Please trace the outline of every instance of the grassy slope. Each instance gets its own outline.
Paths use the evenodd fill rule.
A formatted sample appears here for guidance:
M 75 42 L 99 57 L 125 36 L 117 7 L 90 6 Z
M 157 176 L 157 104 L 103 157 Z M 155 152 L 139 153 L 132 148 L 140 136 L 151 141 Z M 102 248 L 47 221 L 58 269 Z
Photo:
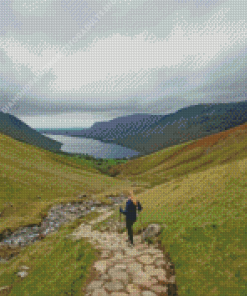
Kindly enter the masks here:
M 112 166 L 109 171 L 111 175 L 115 175 L 116 178 L 123 179 L 127 178 L 133 181 L 140 181 L 148 183 L 150 188 L 171 180 L 175 178 L 181 177 L 192 172 L 194 173 L 204 171 L 217 165 L 227 162 L 247 157 L 247 123 L 229 130 L 197 140 L 194 140 L 180 145 L 176 145 L 159 151 L 155 153 L 132 160 L 124 164 Z
M 179 146 L 175 146 L 142 158 L 130 161 L 124 165 L 119 165 L 123 170 L 122 177 L 138 181 L 150 182 L 152 188 L 137 195 L 144 208 L 142 215 L 144 227 L 152 222 L 165 224 L 169 227 L 163 229 L 161 235 L 162 244 L 169 253 L 175 265 L 179 295 L 246 295 L 247 275 L 246 225 L 247 220 L 246 216 L 247 208 L 246 204 L 247 178 L 246 131 L 246 125 L 238 128 Z M 33 270 L 37 271 L 30 274 L 22 283 L 22 293 L 28 292 L 32 296 L 32 289 L 40 280 L 38 275 L 41 270 L 56 269 L 56 262 L 64 261 L 60 265 L 66 277 L 59 278 L 59 273 L 55 277 L 58 282 L 66 281 L 68 275 L 71 283 L 78 283 L 78 279 L 86 279 L 85 275 L 78 273 L 76 256 L 83 257 L 79 254 L 84 250 L 85 259 L 90 250 L 83 241 L 78 245 L 68 246 L 64 239 L 63 231 L 53 235 L 55 241 L 47 247 L 47 251 L 43 252 L 44 244 L 49 243 L 48 239 L 34 244 L 29 247 L 35 251 L 36 258 L 29 249 L 22 250 L 29 257 L 21 256 L 8 266 L 8 272 L 0 276 L 0 285 L 7 285 L 13 282 L 13 292 L 9 295 L 19 295 L 18 293 L 15 270 L 24 263 L 30 266 L 32 257 L 34 261 Z M 70 295 L 70 285 L 65 285 L 65 290 L 61 291 L 51 283 L 55 279 L 51 278 L 46 284 L 54 289 L 53 295 Z M 48 261 L 43 253 L 53 252 L 55 245 L 59 247 L 53 255 L 49 257 L 52 263 Z M 134 226 L 135 233 L 141 229 L 140 218 Z M 71 258 L 67 261 L 62 259 L 66 251 Z M 35 262 L 45 262 L 40 270 L 38 266 Z M 211 146 L 208 155 L 203 151 Z M 78 295 L 78 285 L 73 295 Z M 97 258 L 92 253 L 88 258 Z M 168 172 L 170 176 L 162 177 Z M 78 263 L 83 265 L 84 259 Z M 174 154 L 175 149 L 180 154 Z M 64 270 L 70 270 L 69 275 Z M 154 180 L 159 177 L 158 183 Z M 90 259 L 86 266 L 91 264 Z M 37 246 L 42 243 L 42 248 Z M 193 169 L 199 166 L 198 170 Z M 39 167 L 35 164 L 34 168 Z M 69 233 L 68 229 L 64 232 Z M 84 246 L 81 250 L 80 245 Z M 166 154 L 170 154 L 169 158 Z
M 127 162 L 129 160 L 117 159 L 110 159 L 94 158 L 93 156 L 76 154 L 72 154 L 61 152 L 56 153 L 79 164 L 81 164 L 87 167 L 95 168 L 98 171 L 103 173 L 104 174 L 111 175 L 107 173 L 109 172 L 108 171 L 111 166 L 115 166 L 118 164 L 122 164 Z
M 40 212 L 46 211 L 50 205 L 63 201 L 78 200 L 78 195 L 82 193 L 95 193 L 95 196 L 99 195 L 104 192 L 116 192 L 130 184 L 129 182 L 115 179 L 111 177 L 104 175 L 96 169 L 89 166 L 82 161 L 74 160 L 64 156 L 55 154 L 51 152 L 23 143 L 17 141 L 7 136 L 0 134 L 0 184 L 1 188 L 0 195 L 1 202 L 0 209 L 3 213 L 0 219 L 0 233 L 7 227 L 13 230 L 22 225 L 40 222 Z M 13 206 L 8 206 L 11 202 Z
M 39 223 L 50 206 L 57 203 L 78 200 L 77 196 L 82 193 L 93 194 L 95 199 L 106 200 L 104 195 L 114 194 L 125 189 L 130 183 L 126 181 L 117 180 L 103 174 L 97 169 L 99 161 L 74 157 L 64 154 L 56 154 L 15 140 L 7 136 L 0 134 L 0 183 L 1 187 L 0 196 L 0 210 L 2 214 L 0 218 L 0 233 L 7 228 L 13 230 L 21 226 Z M 0 286 L 10 286 L 12 290 L 8 293 L 0 292 L 3 295 L 82 295 L 81 289 L 85 286 L 92 263 L 98 258 L 98 253 L 85 241 L 72 242 L 66 239 L 66 235 L 72 232 L 74 228 L 83 222 L 85 218 L 81 218 L 76 221 L 60 228 L 59 232 L 50 234 L 43 240 L 22 249 L 17 248 L 13 249 L 0 248 L 0 253 L 21 253 L 5 264 L 0 264 Z M 16 273 L 21 265 L 28 265 L 30 269 L 28 277 L 24 279 L 19 278 Z M 117 163 L 113 160 L 109 160 L 107 165 L 105 160 L 101 166 L 112 165 Z M 87 216 L 87 220 L 93 217 L 96 213 Z
M 75 296 L 84 295 L 83 290 L 87 282 L 90 278 L 90 268 L 95 261 L 99 259 L 99 254 L 96 250 L 92 248 L 90 244 L 84 240 L 73 241 L 66 239 L 66 236 L 72 232 L 80 224 L 85 221 L 85 217 L 73 222 L 65 225 L 60 228 L 59 232 L 49 234 L 45 239 L 37 242 L 21 250 L 20 254 L 7 263 L 0 266 L 0 287 L 9 286 L 10 288 L 5 294 L 0 292 L 3 295 L 19 296 L 23 295 L 50 296 L 59 295 L 63 296 L 71 295 Z M 22 279 L 16 275 L 22 265 L 29 267 L 28 276 Z M 94 219 L 97 213 L 93 212 L 86 216 L 88 220 Z
M 130 179 L 150 181 L 154 188 L 137 195 L 144 208 L 142 218 L 144 227 L 151 223 L 165 224 L 169 227 L 162 229 L 161 240 L 165 251 L 169 252 L 175 265 L 179 296 L 196 295 L 233 296 L 247 295 L 247 202 L 246 198 L 247 192 L 247 157 L 246 153 L 247 141 L 246 133 L 247 124 L 222 133 L 192 142 L 188 145 L 176 146 L 154 154 L 152 162 L 152 154 L 145 158 L 133 161 L 119 167 L 123 168 L 124 176 Z M 154 187 L 154 177 L 155 171 L 159 173 L 155 177 L 159 177 L 159 184 L 163 177 L 166 182 Z M 141 230 L 140 218 L 134 227 L 135 233 Z M 166 178 L 171 174 L 178 177 L 172 179 Z M 208 154 L 202 152 L 211 147 Z M 118 218 L 118 212 L 114 216 Z M 126 174 L 131 171 L 131 175 Z
M 169 227 L 163 229 L 161 237 L 162 243 L 166 251 L 169 252 L 175 265 L 179 295 L 246 295 L 247 289 L 247 243 L 246 239 L 247 227 L 247 159 L 244 159 L 212 168 L 204 172 L 189 175 L 179 180 L 175 180 L 158 186 L 138 196 L 145 210 L 142 215 L 143 223 L 145 226 L 151 222 L 165 224 Z M 135 226 L 136 231 L 141 229 L 140 220 Z

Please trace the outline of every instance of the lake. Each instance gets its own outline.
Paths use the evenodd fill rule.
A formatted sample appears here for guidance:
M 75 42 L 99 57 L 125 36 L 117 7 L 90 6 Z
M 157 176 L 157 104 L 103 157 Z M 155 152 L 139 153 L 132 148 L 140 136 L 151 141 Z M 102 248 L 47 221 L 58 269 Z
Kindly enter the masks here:
M 96 158 L 125 158 L 123 157 L 129 158 L 135 156 L 139 154 L 139 152 L 119 145 L 110 143 L 106 143 L 96 140 L 88 138 L 78 137 L 73 137 L 61 135 L 55 135 L 43 133 L 43 135 L 58 141 L 63 144 L 61 148 L 61 151 L 72 153 L 88 154 Z

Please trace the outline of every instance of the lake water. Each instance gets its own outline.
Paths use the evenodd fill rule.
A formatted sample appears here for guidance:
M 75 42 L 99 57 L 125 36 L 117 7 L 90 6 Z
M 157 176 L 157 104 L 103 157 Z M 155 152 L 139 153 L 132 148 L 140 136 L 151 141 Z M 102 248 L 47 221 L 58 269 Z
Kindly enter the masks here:
M 88 138 L 78 137 L 73 137 L 61 135 L 53 135 L 44 133 L 44 135 L 50 138 L 58 141 L 63 144 L 61 148 L 61 151 L 72 153 L 77 153 L 86 154 L 86 153 L 96 158 L 118 158 L 131 157 L 139 154 L 139 152 L 116 144 L 106 143 L 96 140 Z

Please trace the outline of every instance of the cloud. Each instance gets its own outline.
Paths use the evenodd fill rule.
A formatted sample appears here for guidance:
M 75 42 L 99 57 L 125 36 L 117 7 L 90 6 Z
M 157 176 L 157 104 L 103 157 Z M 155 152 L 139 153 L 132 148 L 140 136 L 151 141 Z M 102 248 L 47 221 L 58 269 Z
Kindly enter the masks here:
M 218 0 L 167 0 L 165 6 L 163 0 L 145 1 L 118 1 L 98 22 L 88 33 L 71 46 L 71 50 L 65 53 L 62 49 L 82 28 L 76 13 L 81 13 L 82 7 L 76 7 L 78 1 L 73 1 L 75 10 L 62 7 L 62 1 L 49 0 L 45 1 L 25 1 L 15 0 L 9 11 L 15 12 L 15 18 L 21 25 L 17 30 L 11 23 L 5 35 L 0 36 L 0 72 L 1 80 L 0 87 L 5 95 L 0 100 L 1 105 L 23 87 L 34 79 L 37 74 L 53 61 L 47 71 L 19 101 L 17 108 L 11 109 L 17 115 L 28 118 L 35 116 L 51 115 L 66 113 L 69 117 L 75 112 L 91 112 L 92 121 L 101 113 L 109 119 L 109 112 L 117 116 L 139 112 L 153 112 L 164 115 L 168 110 L 178 109 L 199 102 L 229 99 L 238 100 L 245 91 L 246 73 L 246 40 L 247 34 L 246 21 L 247 3 L 242 0 L 238 2 Z M 108 1 L 91 0 L 87 5 L 97 14 Z M 26 8 L 20 5 L 25 2 Z
M 236 22 L 225 21 L 224 17 L 227 11 L 222 10 L 203 25 L 190 24 L 182 19 L 173 29 L 167 38 L 163 39 L 149 40 L 149 33 L 146 31 L 133 37 L 116 34 L 103 39 L 95 40 L 93 45 L 85 50 L 81 49 L 67 56 L 62 53 L 60 48 L 52 46 L 44 43 L 40 55 L 26 45 L 12 39 L 5 40 L 1 42 L 1 46 L 5 51 L 7 55 L 17 67 L 21 65 L 27 68 L 34 74 L 42 70 L 50 61 L 58 59 L 51 69 L 55 79 L 51 84 L 51 90 L 59 92 L 80 92 L 85 94 L 96 93 L 102 93 L 102 87 L 108 93 L 122 91 L 120 90 L 130 88 L 134 81 L 138 86 L 143 86 L 143 77 L 154 69 L 165 68 L 167 69 L 180 67 L 182 68 L 195 69 L 205 66 L 210 61 L 233 46 L 244 44 L 246 41 L 246 22 L 242 21 Z

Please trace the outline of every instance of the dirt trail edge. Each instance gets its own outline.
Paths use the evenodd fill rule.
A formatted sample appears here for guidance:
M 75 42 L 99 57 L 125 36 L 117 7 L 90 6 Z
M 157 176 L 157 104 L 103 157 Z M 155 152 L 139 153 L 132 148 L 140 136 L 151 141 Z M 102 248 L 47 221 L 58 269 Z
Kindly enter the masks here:
M 95 262 L 91 271 L 92 275 L 87 283 L 86 288 L 82 291 L 82 295 L 91 296 L 124 296 L 128 295 L 135 296 L 164 296 L 177 295 L 175 281 L 175 275 L 171 271 L 171 264 L 162 251 L 158 249 L 157 245 L 149 245 L 146 243 L 141 243 L 141 235 L 134 235 L 134 247 L 129 246 L 126 241 L 127 237 L 126 233 L 121 234 L 117 232 L 103 232 L 96 230 L 92 230 L 92 225 L 106 219 L 113 214 L 113 211 L 106 210 L 96 219 L 87 224 L 81 224 L 68 238 L 72 240 L 78 240 L 87 238 L 94 248 L 100 250 L 100 260 Z

